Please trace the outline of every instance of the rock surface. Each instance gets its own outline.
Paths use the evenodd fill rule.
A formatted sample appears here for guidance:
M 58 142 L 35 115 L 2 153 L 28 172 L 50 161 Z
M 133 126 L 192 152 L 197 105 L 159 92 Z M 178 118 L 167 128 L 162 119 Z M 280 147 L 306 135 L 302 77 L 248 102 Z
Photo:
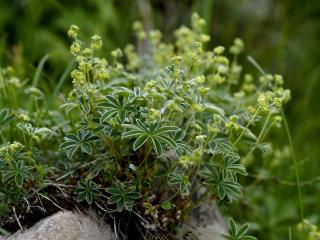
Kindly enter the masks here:
M 0 240 L 116 240 L 117 238 L 110 227 L 102 223 L 94 215 L 90 216 L 87 216 L 81 213 L 66 211 L 61 211 L 40 221 L 32 227 L 23 232 L 19 231 L 9 237 L 4 239 L 0 237 Z M 177 239 L 186 240 L 222 240 L 221 234 L 227 233 L 227 229 L 223 220 L 217 208 L 214 203 L 205 204 L 194 210 L 193 210 L 188 222 L 183 225 L 181 230 L 177 236 Z
M 66 211 L 62 211 L 53 215 L 42 220 L 32 227 L 23 232 L 19 231 L 5 240 L 115 240 L 117 239 L 110 227 L 105 225 L 100 222 L 93 216 L 87 216 L 80 213 Z
M 193 210 L 191 215 L 188 221 L 182 226 L 181 230 L 176 238 L 183 240 L 222 240 L 221 234 L 227 234 L 227 229 L 226 225 L 215 204 L 211 202 L 210 203 L 204 204 L 197 208 Z

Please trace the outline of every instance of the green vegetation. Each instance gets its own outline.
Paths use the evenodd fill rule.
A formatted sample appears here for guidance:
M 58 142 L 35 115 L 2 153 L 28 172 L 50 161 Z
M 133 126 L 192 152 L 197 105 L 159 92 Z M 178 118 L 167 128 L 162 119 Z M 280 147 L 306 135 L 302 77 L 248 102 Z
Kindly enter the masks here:
M 0 153 L 1 182 L 0 187 L 0 231 L 18 229 L 6 220 L 18 210 L 23 214 L 31 206 L 51 212 L 60 208 L 85 207 L 91 206 L 101 212 L 106 211 L 120 221 L 130 213 L 135 215 L 137 227 L 142 227 L 144 220 L 157 226 L 152 234 L 174 233 L 191 210 L 202 202 L 216 200 L 225 216 L 231 216 L 243 226 L 237 227 L 230 219 L 230 235 L 225 239 L 254 239 L 246 234 L 251 222 L 250 234 L 260 239 L 319 239 L 319 169 L 318 158 L 320 151 L 317 145 L 320 132 L 317 90 L 319 86 L 319 39 L 320 27 L 317 12 L 320 8 L 318 1 L 309 1 L 303 5 L 296 1 L 226 1 L 216 0 L 190 1 L 189 7 L 181 1 L 160 2 L 154 1 L 88 1 L 48 1 L 2 1 L 0 8 Z M 195 11 L 205 18 L 193 15 L 190 28 L 183 26 L 174 31 L 181 24 L 190 25 L 189 17 Z M 197 200 L 191 198 L 201 188 L 205 191 Z M 72 23 L 68 35 L 72 38 L 71 48 L 65 34 Z M 292 90 L 293 100 L 283 108 L 291 96 L 287 88 Z M 284 74 L 285 83 L 280 75 L 268 74 L 269 71 Z M 152 30 L 156 26 L 162 31 Z M 227 49 L 219 45 L 232 46 Z

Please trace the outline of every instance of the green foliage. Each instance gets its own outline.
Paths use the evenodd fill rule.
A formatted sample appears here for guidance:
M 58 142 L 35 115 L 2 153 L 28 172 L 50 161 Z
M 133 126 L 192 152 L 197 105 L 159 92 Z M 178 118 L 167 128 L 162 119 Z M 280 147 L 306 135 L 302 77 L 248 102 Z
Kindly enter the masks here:
M 133 137 L 137 138 L 133 144 L 133 150 L 137 150 L 147 142 L 152 143 L 155 151 L 157 155 L 161 155 L 163 151 L 165 145 L 170 147 L 177 148 L 177 143 L 167 134 L 174 132 L 178 132 L 179 128 L 172 126 L 165 126 L 159 127 L 159 122 L 153 123 L 147 126 L 140 121 L 142 120 L 137 119 L 136 124 L 124 125 L 127 130 L 123 135 L 124 138 Z
M 169 173 L 168 176 L 168 185 L 171 186 L 175 187 L 183 194 L 187 194 L 189 193 L 189 189 L 190 185 L 191 185 L 187 176 L 181 174 L 175 173 Z
M 240 184 L 227 178 L 224 178 L 220 172 L 216 170 L 214 170 L 209 174 L 211 175 L 206 176 L 204 183 L 209 189 L 215 193 L 217 193 L 219 198 L 223 200 L 226 196 L 229 198 L 238 198 L 242 196 L 241 188 Z
M 68 195 L 75 195 L 79 204 L 84 202 L 107 213 L 119 213 L 114 217 L 123 216 L 129 211 L 137 217 L 138 228 L 146 233 L 150 230 L 141 216 L 145 215 L 156 230 L 169 232 L 178 227 L 181 219 L 186 219 L 189 212 L 200 204 L 217 199 L 223 203 L 229 203 L 242 197 L 242 187 L 238 179 L 247 175 L 245 165 L 264 142 L 266 135 L 275 126 L 281 126 L 281 108 L 290 98 L 290 91 L 284 88 L 281 76 L 268 74 L 251 75 L 240 65 L 239 54 L 244 51 L 244 44 L 241 39 L 236 39 L 230 49 L 230 55 L 224 53 L 224 47 L 218 46 L 212 50 L 205 49 L 211 37 L 204 33 L 205 21 L 197 14 L 193 14 L 190 28 L 183 26 L 175 32 L 176 41 L 172 43 L 162 43 L 160 31 L 146 32 L 138 21 L 133 26 L 139 47 L 145 41 L 150 43 L 150 50 L 140 56 L 132 44 L 125 48 L 124 55 L 119 48 L 111 52 L 112 62 L 98 56 L 102 45 L 101 37 L 93 35 L 90 41 L 83 41 L 80 37 L 80 29 L 73 24 L 67 33 L 72 40 L 70 51 L 75 60 L 75 69 L 71 72 L 72 88 L 68 93 L 50 97 L 36 86 L 28 87 L 24 91 L 10 68 L 2 69 L 0 77 L 3 83 L 0 87 L 7 95 L 1 99 L 1 105 L 12 112 L 11 123 L 3 126 L 1 134 L 1 176 L 5 182 L 1 184 L 2 198 L 6 198 L 7 209 L 20 202 L 22 198 L 31 198 L 31 193 L 45 192 L 54 187 Z M 9 101 L 11 93 L 18 99 L 30 94 L 26 101 Z M 236 239 L 243 239 L 244 227 L 233 234 Z M 8 110 L 3 110 L 0 115 L 4 119 L 8 119 Z M 34 77 L 39 85 L 39 69 Z
M 102 108 L 104 111 L 100 118 L 100 122 L 102 123 L 109 119 L 115 115 L 118 117 L 121 122 L 124 122 L 126 117 L 126 112 L 131 111 L 129 110 L 134 110 L 134 108 L 130 108 L 130 104 L 124 104 L 124 100 L 122 96 L 118 96 L 118 98 L 117 99 L 112 96 L 107 96 L 105 100 L 105 102 L 100 103 L 98 106 Z
M 223 238 L 227 240 L 254 240 L 258 239 L 252 236 L 246 234 L 250 228 L 250 225 L 248 224 L 244 224 L 243 226 L 237 227 L 235 221 L 231 218 L 230 217 L 229 224 L 230 230 L 230 234 L 228 235 L 223 235 Z
M 207 25 L 193 24 L 207 30 L 213 41 L 204 43 L 204 48 L 213 49 L 215 43 L 231 43 L 234 36 L 241 36 L 246 44 L 246 52 L 262 63 L 265 69 L 282 73 L 287 80 L 284 85 L 291 89 L 294 97 L 290 105 L 285 107 L 292 133 L 294 145 L 299 148 L 296 152 L 301 181 L 302 194 L 305 199 L 304 203 L 305 217 L 319 224 L 319 176 L 319 166 L 318 161 L 320 150 L 317 146 L 320 133 L 318 97 L 319 81 L 319 43 L 320 23 L 319 19 L 320 1 L 311 0 L 302 5 L 300 1 L 275 1 L 269 0 L 255 1 L 213 0 L 169 1 L 144 1 L 147 5 L 132 0 L 110 1 L 92 0 L 74 1 L 2 0 L 0 6 L 0 54 L 1 76 L 6 75 L 0 79 L 0 109 L 9 109 L 11 120 L 4 125 L 0 125 L 0 148 L 15 141 L 23 143 L 29 159 L 24 161 L 26 166 L 34 166 L 32 173 L 37 179 L 33 182 L 28 181 L 23 187 L 31 186 L 37 191 L 47 180 L 46 175 L 53 174 L 50 178 L 67 175 L 76 179 L 69 184 L 74 185 L 82 174 L 96 177 L 102 175 L 108 180 L 107 187 L 115 176 L 122 177 L 117 170 L 120 166 L 124 169 L 123 161 L 115 162 L 110 152 L 106 152 L 104 145 L 118 144 L 119 132 L 119 124 L 113 131 L 107 123 L 100 124 L 101 109 L 97 108 L 98 113 L 93 120 L 81 114 L 81 127 L 100 133 L 102 140 L 92 145 L 93 151 L 99 154 L 89 155 L 78 152 L 71 161 L 64 157 L 64 151 L 59 152 L 57 146 L 62 143 L 65 135 L 76 133 L 79 128 L 74 126 L 79 119 L 78 103 L 64 101 L 70 87 L 69 76 L 76 63 L 68 49 L 69 42 L 65 40 L 66 30 L 72 22 L 79 25 L 83 36 L 99 33 L 103 41 L 103 51 L 95 53 L 108 59 L 109 65 L 113 65 L 113 57 L 109 52 L 117 47 L 123 47 L 132 37 L 130 28 L 134 19 L 144 19 L 142 24 L 135 24 L 141 42 L 125 47 L 121 58 L 117 58 L 129 72 L 141 72 L 143 65 L 148 73 L 155 61 L 164 67 L 170 65 L 161 61 L 171 47 L 171 54 L 178 49 L 173 44 L 163 45 L 161 39 L 166 43 L 172 42 L 172 31 L 181 24 L 188 26 L 188 15 L 193 11 L 199 11 L 206 21 Z M 297 195 L 292 168 L 292 161 L 287 147 L 281 145 L 287 141 L 282 129 L 273 129 L 269 137 L 262 134 L 262 141 L 249 137 L 250 133 L 245 131 L 235 150 L 241 157 L 240 162 L 248 168 L 249 177 L 238 176 L 238 181 L 245 186 L 245 197 L 241 200 L 241 209 L 234 203 L 230 214 L 244 221 L 254 222 L 254 233 L 261 239 L 273 240 L 287 238 L 289 225 L 293 231 L 292 239 L 300 239 L 292 226 L 299 218 Z M 176 150 L 179 154 L 178 164 L 192 172 L 199 156 L 183 137 Z M 205 104 L 206 114 L 213 113 L 228 116 L 222 120 L 227 123 L 229 113 L 239 115 L 238 104 L 226 108 L 221 104 L 228 102 L 231 98 L 225 97 L 222 102 L 217 98 Z M 45 137 L 35 135 L 26 137 L 26 143 L 21 131 L 15 127 L 26 116 L 35 128 L 48 127 L 53 131 Z M 243 66 L 243 73 L 250 72 L 253 76 L 251 83 L 241 77 L 238 85 L 232 85 L 232 93 L 236 92 L 243 81 L 246 85 L 243 89 L 249 90 L 259 85 L 258 74 L 250 67 L 251 63 L 243 59 L 243 54 L 236 58 Z M 136 87 L 137 82 L 129 76 L 114 77 L 110 75 L 111 79 L 107 83 L 108 87 L 116 85 L 127 85 L 127 94 L 137 88 L 146 96 L 143 83 Z M 165 174 L 172 171 L 171 160 L 157 160 L 157 173 Z M 257 119 L 250 124 L 250 129 L 258 138 L 260 125 L 265 119 L 258 114 Z M 36 88 L 42 92 L 42 98 L 34 102 L 32 92 L 40 97 L 41 94 L 28 90 L 34 78 L 38 84 Z M 159 27 L 162 31 L 150 31 L 150 44 L 145 40 L 149 34 L 143 30 L 143 25 Z M 135 160 L 125 165 L 133 164 L 130 174 L 140 173 L 139 162 Z M 225 53 L 231 63 L 227 47 L 220 46 L 214 49 L 215 54 Z M 143 145 L 137 152 L 142 159 L 146 149 L 152 151 L 152 146 Z M 103 101 L 104 96 L 119 92 L 125 93 L 118 86 L 114 92 L 105 91 L 99 100 Z M 224 162 L 218 156 L 210 163 L 222 167 Z M 177 109 L 185 109 L 186 103 L 172 102 Z M 163 53 L 151 58 L 149 54 L 154 48 Z M 121 158 L 128 149 L 123 149 L 112 153 Z M 157 80 L 156 72 L 147 80 L 156 80 L 156 87 L 162 87 Z M 60 105 L 73 110 L 66 114 L 59 110 Z M 3 67 L 7 63 L 14 64 L 15 72 Z M 240 118 L 236 121 L 240 128 L 248 125 Z M 244 147 L 247 143 L 255 149 L 249 154 Z M 238 40 L 238 46 L 232 47 L 232 52 L 236 53 L 242 45 Z M 10 188 L 17 189 L 14 182 L 10 180 Z M 7 182 L 0 186 L 1 190 L 7 189 Z M 150 208 L 154 209 L 159 205 L 156 201 Z M 128 140 L 127 148 L 132 147 L 131 139 Z M 189 132 L 182 131 L 188 139 Z M 204 156 L 206 163 L 211 156 Z M 242 119 L 250 119 L 251 113 Z M 109 139 L 103 139 L 102 134 L 107 135 Z M 78 166 L 85 166 L 80 170 L 75 170 Z M 81 162 L 77 162 L 78 155 L 82 158 Z M 216 77 L 221 82 L 226 79 Z M 269 139 L 273 145 L 265 143 Z M 166 150 L 162 158 L 167 158 Z M 48 52 L 51 56 L 45 61 Z M 107 122 L 115 123 L 112 118 Z M 100 43 L 96 37 L 95 44 Z M 200 39 L 209 38 L 203 35 Z M 68 178 L 62 178 L 66 183 Z M 172 125 L 171 121 L 165 125 Z M 131 59 L 128 63 L 127 56 Z
M 74 192 L 77 196 L 77 200 L 80 202 L 86 201 L 88 204 L 92 204 L 93 199 L 101 195 L 100 188 L 101 187 L 90 180 L 83 180 L 79 182 L 78 181 L 78 185 L 76 188 Z
M 5 182 L 13 178 L 17 186 L 21 187 L 24 181 L 30 179 L 28 180 L 32 180 L 34 179 L 30 171 L 33 168 L 31 167 L 24 166 L 24 165 L 23 161 L 17 161 L 13 160 L 10 164 L 11 165 L 4 166 L 1 171 L 2 177 L 2 181 Z
M 135 200 L 140 198 L 142 196 L 136 190 L 136 186 L 130 186 L 126 187 L 123 183 L 119 182 L 115 182 L 111 187 L 107 188 L 107 192 L 112 195 L 108 198 L 108 203 L 111 204 L 116 204 L 117 209 L 118 211 L 122 211 L 125 209 L 131 211 L 133 207 L 135 204 Z
M 90 143 L 98 139 L 97 137 L 90 134 L 90 133 L 79 130 L 76 134 L 72 134 L 65 136 L 65 142 L 60 145 L 60 149 L 65 150 L 67 151 L 67 155 L 70 160 L 78 150 L 81 149 L 81 151 L 88 154 L 92 154 L 92 147 Z
M 3 126 L 13 118 L 14 117 L 9 114 L 9 110 L 7 109 L 2 109 L 0 112 L 0 127 L 2 127 Z

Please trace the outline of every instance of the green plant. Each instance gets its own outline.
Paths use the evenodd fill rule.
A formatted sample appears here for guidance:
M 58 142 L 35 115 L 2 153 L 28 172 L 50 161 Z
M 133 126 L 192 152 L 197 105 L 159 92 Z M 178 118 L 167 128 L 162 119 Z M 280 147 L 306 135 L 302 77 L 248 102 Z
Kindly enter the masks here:
M 135 186 L 133 186 L 125 187 L 123 183 L 119 182 L 116 182 L 110 187 L 106 189 L 108 193 L 112 194 L 111 195 L 108 199 L 108 203 L 111 204 L 116 204 L 117 210 L 121 211 L 124 209 L 131 211 L 133 206 L 135 205 L 135 200 L 140 198 L 141 197 L 139 193 L 138 191 L 137 193 Z
M 236 225 L 236 224 L 232 218 L 230 218 L 229 223 L 230 230 L 230 234 L 228 235 L 223 235 L 223 238 L 227 240 L 254 240 L 258 239 L 252 236 L 247 235 L 248 229 L 249 231 L 250 226 L 249 224 L 245 224 L 242 226 L 238 228 Z
M 133 149 L 135 151 L 141 147 L 146 143 L 152 143 L 154 150 L 159 157 L 163 151 L 164 145 L 168 145 L 168 146 L 173 148 L 177 148 L 176 142 L 170 137 L 170 133 L 179 131 L 179 128 L 172 126 L 165 126 L 159 127 L 159 122 L 152 123 L 150 126 L 147 126 L 138 119 L 137 119 L 135 124 L 131 124 L 125 125 L 125 128 L 130 130 L 125 132 L 123 135 L 124 138 L 135 137 L 136 139 L 133 144 Z
M 297 225 L 298 230 L 301 234 L 302 233 L 304 239 L 313 240 L 319 240 L 320 238 L 320 232 L 317 225 L 314 224 L 309 221 L 310 220 L 305 219 Z
M 111 52 L 112 62 L 96 56 L 102 45 L 101 37 L 95 35 L 85 42 L 79 38 L 79 28 L 73 25 L 67 33 L 73 41 L 69 50 L 75 56 L 76 67 L 71 73 L 73 88 L 62 101 L 60 97 L 49 98 L 35 85 L 22 92 L 19 84 L 12 85 L 13 74 L 10 69 L 4 69 L 0 75 L 1 91 L 9 90 L 19 99 L 25 94 L 31 94 L 30 101 L 10 103 L 5 97 L 0 103 L 13 113 L 10 124 L 4 125 L 0 154 L 3 195 L 8 199 L 4 205 L 9 209 L 24 199 L 32 199 L 32 193 L 49 199 L 43 194 L 55 187 L 67 196 L 75 196 L 73 204 L 87 203 L 98 210 L 118 217 L 130 213 L 137 217 L 134 226 L 146 234 L 151 231 L 155 239 L 164 232 L 168 234 L 179 226 L 181 219 L 186 219 L 192 209 L 205 202 L 215 199 L 226 205 L 243 196 L 239 176 L 248 175 L 244 166 L 257 150 L 265 151 L 264 139 L 272 127 L 281 125 L 281 107 L 290 97 L 290 91 L 283 88 L 283 78 L 279 75 L 264 74 L 257 76 L 246 73 L 239 63 L 244 47 L 243 40 L 236 38 L 227 55 L 223 46 L 215 47 L 212 51 L 204 49 L 211 37 L 204 33 L 205 21 L 196 14 L 192 14 L 191 28 L 183 26 L 175 32 L 175 44 L 161 42 L 160 31 L 145 32 L 141 23 L 137 22 L 133 25 L 140 46 L 144 42 L 149 42 L 145 55 L 140 56 L 130 44 L 123 53 L 119 48 Z M 240 234 L 247 231 L 246 227 L 233 231 L 234 239 L 246 239 Z M 2 119 L 8 119 L 8 110 L 1 110 Z M 7 193 L 12 187 L 16 193 L 13 198 Z M 120 222 L 120 231 L 127 227 L 126 223 Z M 145 227 L 147 222 L 154 225 L 152 229 Z M 20 143 L 11 143 L 12 139 Z M 17 184 L 12 183 L 14 177 Z
M 66 136 L 65 138 L 65 142 L 60 145 L 60 149 L 65 150 L 67 151 L 67 155 L 70 160 L 78 150 L 81 149 L 81 151 L 90 155 L 92 154 L 92 148 L 90 144 L 90 142 L 92 142 L 99 139 L 95 136 L 94 136 L 87 132 L 82 131 L 78 130 L 77 134 L 71 134 Z
M 77 196 L 77 200 L 80 202 L 85 201 L 89 204 L 92 204 L 93 199 L 101 195 L 101 193 L 99 190 L 99 188 L 100 186 L 94 183 L 90 180 L 82 180 L 84 181 L 80 181 L 74 192 Z

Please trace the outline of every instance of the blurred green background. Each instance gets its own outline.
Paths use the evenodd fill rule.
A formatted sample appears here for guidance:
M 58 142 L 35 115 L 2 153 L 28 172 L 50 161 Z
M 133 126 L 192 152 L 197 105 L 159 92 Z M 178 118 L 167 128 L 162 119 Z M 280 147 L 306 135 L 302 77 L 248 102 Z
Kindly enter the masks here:
M 286 81 L 286 87 L 292 90 L 292 100 L 285 108 L 291 130 L 298 160 L 304 203 L 305 217 L 320 225 L 320 102 L 319 98 L 320 82 L 320 0 L 167 0 L 32 0 L 0 0 L 0 66 L 14 65 L 20 76 L 32 78 L 39 61 L 48 53 L 50 54 L 45 66 L 42 78 L 48 90 L 52 89 L 70 62 L 69 46 L 70 42 L 65 33 L 71 24 L 79 25 L 84 37 L 99 34 L 103 37 L 105 55 L 109 57 L 109 51 L 118 47 L 124 47 L 126 43 L 135 41 L 130 28 L 134 20 L 141 20 L 147 29 L 156 28 L 162 30 L 165 41 L 173 40 L 173 31 L 182 24 L 188 25 L 192 12 L 197 12 L 207 20 L 207 30 L 213 39 L 209 47 L 218 45 L 230 46 L 235 37 L 240 37 L 246 42 L 246 52 L 256 59 L 267 72 L 283 74 Z M 264 160 L 258 158 L 248 166 L 250 175 L 245 181 L 245 197 L 231 208 L 228 213 L 233 215 L 238 222 L 249 222 L 253 224 L 255 235 L 261 239 L 289 239 L 289 228 L 292 227 L 293 239 L 303 239 L 295 229 L 296 223 L 300 221 L 297 193 L 291 157 L 287 150 L 288 143 L 284 130 L 272 132 L 273 150 Z M 245 59 L 244 63 L 250 70 L 256 71 Z

